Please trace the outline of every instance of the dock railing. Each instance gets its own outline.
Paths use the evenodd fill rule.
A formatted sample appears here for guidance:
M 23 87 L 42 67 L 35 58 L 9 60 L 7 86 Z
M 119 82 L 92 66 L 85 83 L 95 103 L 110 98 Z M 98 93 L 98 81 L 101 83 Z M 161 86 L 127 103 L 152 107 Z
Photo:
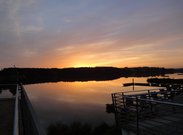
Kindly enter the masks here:
M 170 94 L 170 95 L 164 94 L 162 98 L 162 92 L 158 91 L 154 92 L 155 91 L 143 91 L 146 93 L 142 94 L 127 94 L 123 92 L 119 93 L 113 93 L 112 96 L 113 104 L 115 112 L 115 117 L 117 125 L 122 129 L 122 134 L 127 134 L 127 132 L 132 132 L 133 134 L 140 135 L 169 135 L 174 134 L 179 135 L 183 134 L 183 105 L 182 103 L 178 103 L 179 99 L 183 97 L 178 96 L 172 100 L 171 93 L 167 93 Z
M 3 95 L 1 98 L 2 101 L 7 100 L 7 101 L 11 100 L 11 104 L 9 106 L 9 102 L 1 103 L 3 104 L 8 103 L 5 109 L 5 113 L 6 111 L 8 115 L 4 116 L 4 121 L 8 121 L 9 122 L 5 123 L 7 129 L 1 129 L 1 130 L 0 134 L 4 134 L 2 135 L 9 133 L 13 135 L 46 135 L 46 134 L 41 125 L 38 119 L 30 101 L 22 84 L 0 84 L 1 90 L 7 90 L 13 95 L 11 96 L 7 94 L 5 97 Z M 4 111 L 3 114 L 5 114 Z M 3 117 L 0 118 L 3 119 Z M 1 127 L 2 128 L 4 125 Z
M 42 127 L 41 126 L 39 121 L 36 115 L 34 114 L 36 114 L 33 109 L 32 105 L 30 101 L 22 84 L 20 84 L 21 90 L 22 88 L 21 93 L 21 105 L 22 109 L 21 107 L 23 122 L 23 127 L 24 125 L 23 129 L 24 135 L 46 135 L 46 134 Z
M 19 87 L 20 86 L 16 85 L 16 91 L 15 102 L 14 117 L 13 131 L 13 135 L 19 135 Z

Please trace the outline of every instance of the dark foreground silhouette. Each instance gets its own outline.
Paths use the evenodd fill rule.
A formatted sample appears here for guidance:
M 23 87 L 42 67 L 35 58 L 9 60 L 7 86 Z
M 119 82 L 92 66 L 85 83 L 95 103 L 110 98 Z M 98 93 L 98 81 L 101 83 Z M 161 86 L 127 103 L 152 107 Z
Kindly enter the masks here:
M 138 77 L 159 76 L 164 76 L 165 74 L 178 73 L 183 73 L 183 69 L 170 69 L 151 67 L 145 67 L 127 68 L 103 67 L 96 67 L 94 68 L 62 68 L 64 69 L 51 68 L 6 68 L 0 71 L 0 83 L 13 83 L 20 82 L 24 84 L 44 83 L 49 82 L 70 81 L 68 82 L 75 81 L 98 81 L 111 80 L 116 79 L 122 77 Z
M 54 124 L 52 124 L 50 125 L 47 130 L 47 135 L 121 135 L 119 130 L 113 125 L 114 126 L 109 126 L 109 125 L 105 123 L 101 123 L 101 124 L 94 128 L 89 124 L 85 123 L 86 124 L 83 124 L 79 122 L 75 122 L 70 125 L 63 124 L 62 122 L 58 122 Z

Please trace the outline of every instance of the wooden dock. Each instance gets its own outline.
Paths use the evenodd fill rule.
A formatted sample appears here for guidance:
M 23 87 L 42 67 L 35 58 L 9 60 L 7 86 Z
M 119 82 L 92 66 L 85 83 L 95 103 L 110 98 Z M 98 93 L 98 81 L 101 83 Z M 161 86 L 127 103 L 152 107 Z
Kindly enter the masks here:
M 133 86 L 152 86 L 148 83 L 127 83 L 123 84 L 124 87 Z

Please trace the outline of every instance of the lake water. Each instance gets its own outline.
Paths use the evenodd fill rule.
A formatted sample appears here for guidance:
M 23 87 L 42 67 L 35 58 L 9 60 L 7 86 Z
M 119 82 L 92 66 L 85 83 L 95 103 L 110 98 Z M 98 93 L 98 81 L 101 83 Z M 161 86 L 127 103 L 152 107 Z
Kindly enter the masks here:
M 26 85 L 25 88 L 33 106 L 44 128 L 46 129 L 48 125 L 60 121 L 63 123 L 68 124 L 75 122 L 88 123 L 94 126 L 96 126 L 104 121 L 110 125 L 116 124 L 115 123 L 114 115 L 106 113 L 106 104 L 112 103 L 111 94 L 112 93 L 132 90 L 132 87 L 122 87 L 122 83 L 132 82 L 132 78 L 119 78 L 119 79 L 108 81 L 99 81 L 77 82 L 69 82 L 47 83 L 30 85 Z M 134 78 L 136 82 L 146 82 L 147 77 L 142 77 L 140 78 Z M 173 75 L 168 75 L 172 78 L 183 78 L 183 75 L 171 74 Z M 135 90 L 147 89 L 150 87 L 135 87 Z

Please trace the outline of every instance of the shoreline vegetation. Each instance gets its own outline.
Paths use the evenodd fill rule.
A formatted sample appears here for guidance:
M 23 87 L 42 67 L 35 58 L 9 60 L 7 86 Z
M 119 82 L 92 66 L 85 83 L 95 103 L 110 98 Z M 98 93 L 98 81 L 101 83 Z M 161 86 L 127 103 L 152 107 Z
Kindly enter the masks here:
M 11 68 L 5 68 L 0 71 L 0 83 L 13 83 L 20 82 L 24 84 L 32 84 L 39 83 L 54 82 L 65 81 L 63 82 L 84 81 L 97 81 L 112 80 L 117 79 L 121 77 L 147 77 L 152 76 L 150 77 L 157 76 L 165 76 L 165 74 L 181 73 L 182 75 L 183 71 L 183 68 L 174 69 L 172 68 L 168 68 L 148 67 L 136 67 L 132 68 L 124 67 L 126 68 L 106 67 L 91 67 L 71 68 L 61 68 L 63 69 L 55 68 L 18 68 L 15 67 Z
M 47 129 L 47 135 L 121 135 L 120 131 L 119 130 L 116 126 L 117 125 L 108 125 L 107 123 L 103 122 L 98 125 L 95 127 L 88 123 L 74 122 L 69 125 L 65 124 L 60 121 L 57 122 L 49 125 Z

